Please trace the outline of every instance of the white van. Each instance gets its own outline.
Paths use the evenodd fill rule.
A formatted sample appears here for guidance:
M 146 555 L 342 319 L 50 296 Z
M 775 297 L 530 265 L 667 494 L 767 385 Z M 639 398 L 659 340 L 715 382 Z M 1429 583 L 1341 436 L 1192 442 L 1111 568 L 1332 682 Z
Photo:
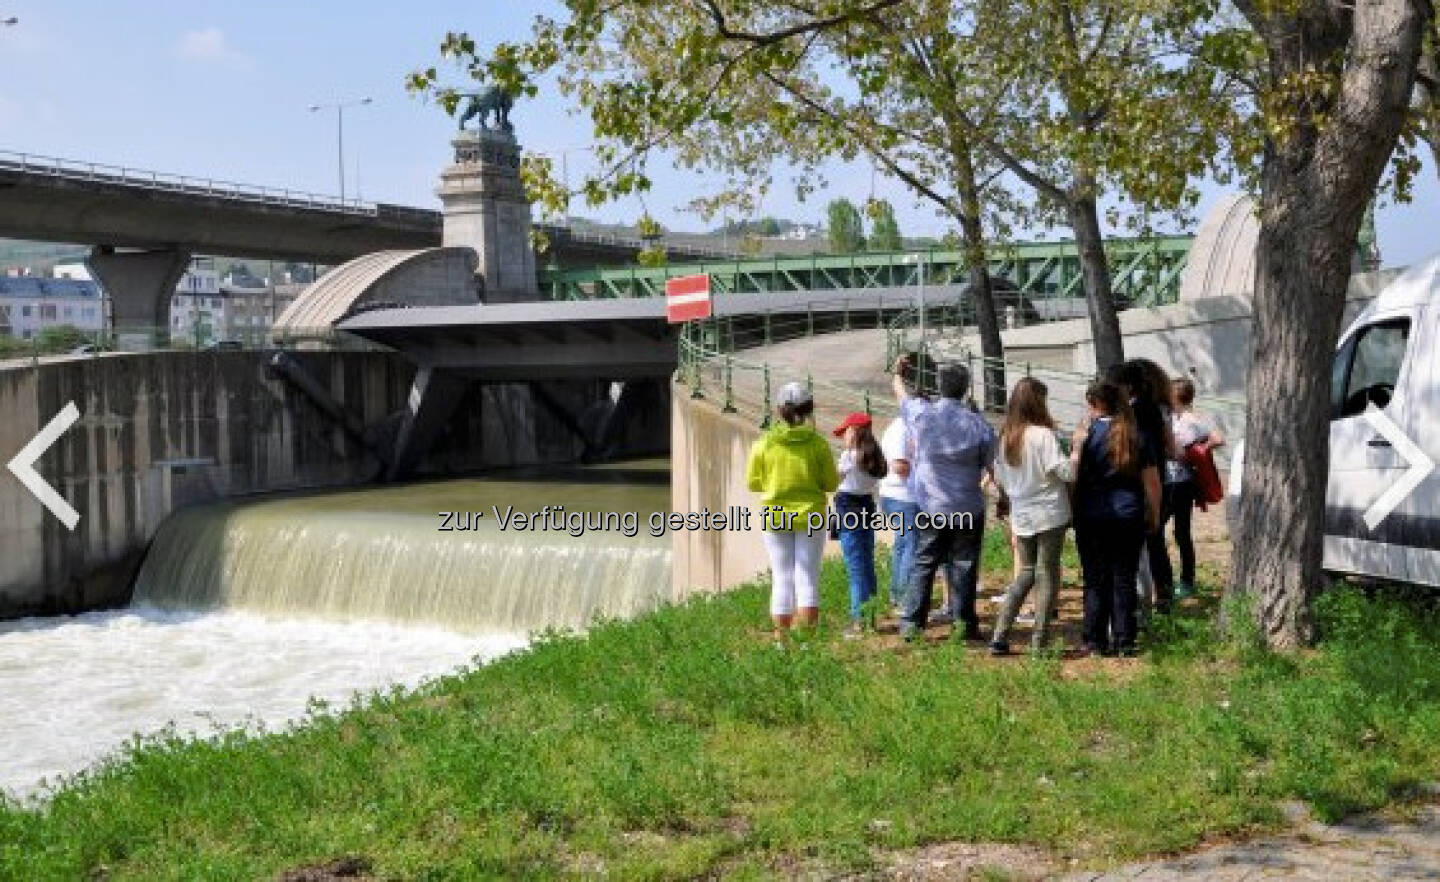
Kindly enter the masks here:
M 1330 456 L 1323 566 L 1329 572 L 1440 587 L 1440 468 L 1434 469 L 1371 530 L 1364 516 L 1387 490 L 1401 481 L 1413 466 L 1365 413 L 1372 404 L 1432 461 L 1440 464 L 1440 258 L 1439 254 L 1408 269 L 1380 292 L 1343 333 L 1333 362 L 1331 384 Z M 1243 448 L 1235 451 L 1226 506 L 1236 513 L 1242 478 Z

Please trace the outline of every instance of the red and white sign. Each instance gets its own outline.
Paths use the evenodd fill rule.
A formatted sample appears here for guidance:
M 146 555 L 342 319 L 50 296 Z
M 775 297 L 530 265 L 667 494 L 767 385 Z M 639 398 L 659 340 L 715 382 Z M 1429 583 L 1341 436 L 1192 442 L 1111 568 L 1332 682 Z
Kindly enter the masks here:
M 665 288 L 667 301 L 667 318 L 670 323 L 678 323 L 710 317 L 712 313 L 710 291 L 710 278 L 708 273 L 667 279 Z

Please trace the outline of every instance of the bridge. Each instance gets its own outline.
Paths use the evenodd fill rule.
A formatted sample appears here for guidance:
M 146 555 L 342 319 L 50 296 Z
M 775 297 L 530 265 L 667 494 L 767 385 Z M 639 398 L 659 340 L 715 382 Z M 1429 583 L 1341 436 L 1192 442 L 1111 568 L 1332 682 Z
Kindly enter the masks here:
M 0 150 L 0 237 L 85 244 L 114 248 L 179 251 L 235 257 L 337 264 L 374 251 L 432 247 L 441 244 L 442 216 L 438 210 L 338 198 L 320 194 Z M 650 243 L 637 239 L 588 233 L 560 225 L 539 224 L 551 244 L 544 260 L 560 267 L 584 267 L 629 262 Z M 686 260 L 723 259 L 735 254 L 694 244 L 661 241 L 669 254 Z
M 168 301 L 193 254 L 338 264 L 372 252 L 438 247 L 442 240 L 442 213 L 437 210 L 338 199 L 324 195 L 0 150 L 0 237 L 94 245 L 89 267 L 110 297 L 114 328 L 166 328 Z M 561 226 L 539 226 L 551 245 L 543 260 L 557 267 L 631 263 L 649 243 L 637 239 L 589 234 Z M 680 258 L 711 259 L 729 256 L 725 251 L 684 244 L 665 244 L 668 252 Z
M 710 274 L 713 292 L 732 293 L 864 290 L 964 283 L 968 266 L 962 251 L 946 249 L 913 249 L 905 251 L 691 262 L 678 262 L 662 267 L 554 269 L 541 272 L 541 290 L 552 300 L 660 296 L 668 278 L 699 273 Z M 1105 246 L 1117 301 L 1122 307 L 1158 305 L 1176 301 L 1194 237 L 1188 235 L 1109 239 Z M 1007 281 L 1004 287 L 1033 300 L 1083 298 L 1083 283 L 1078 249 L 1072 241 L 1013 243 L 994 248 L 988 253 L 991 277 Z

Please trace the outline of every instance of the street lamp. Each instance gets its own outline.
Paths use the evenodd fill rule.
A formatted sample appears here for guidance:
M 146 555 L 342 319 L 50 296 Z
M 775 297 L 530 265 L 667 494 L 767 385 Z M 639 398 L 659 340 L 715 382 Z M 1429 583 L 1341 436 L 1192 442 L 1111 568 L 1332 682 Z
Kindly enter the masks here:
M 919 351 L 917 369 L 917 385 L 920 385 L 920 380 L 923 376 L 923 367 L 927 351 L 926 340 L 926 316 L 925 279 L 928 254 L 923 252 L 905 256 L 903 262 L 907 264 L 915 264 L 917 268 L 917 286 L 919 341 Z
M 310 112 L 318 112 L 322 110 L 333 109 L 337 112 L 337 150 L 340 200 L 342 207 L 345 203 L 345 173 L 343 127 L 343 120 L 344 110 L 348 107 L 362 106 L 371 104 L 374 99 L 368 97 L 354 100 L 312 105 L 308 108 Z

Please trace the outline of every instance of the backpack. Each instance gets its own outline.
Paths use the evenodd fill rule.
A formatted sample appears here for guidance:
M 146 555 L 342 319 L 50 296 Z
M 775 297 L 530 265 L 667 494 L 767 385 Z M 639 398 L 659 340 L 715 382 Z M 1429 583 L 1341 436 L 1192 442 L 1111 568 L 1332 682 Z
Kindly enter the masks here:
M 1224 498 L 1224 487 L 1215 464 L 1210 444 L 1206 441 L 1199 441 L 1185 448 L 1184 455 L 1185 464 L 1191 469 L 1196 490 L 1196 504 L 1204 512 L 1209 505 L 1220 503 Z

